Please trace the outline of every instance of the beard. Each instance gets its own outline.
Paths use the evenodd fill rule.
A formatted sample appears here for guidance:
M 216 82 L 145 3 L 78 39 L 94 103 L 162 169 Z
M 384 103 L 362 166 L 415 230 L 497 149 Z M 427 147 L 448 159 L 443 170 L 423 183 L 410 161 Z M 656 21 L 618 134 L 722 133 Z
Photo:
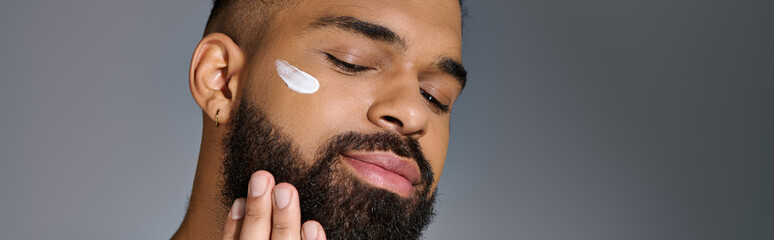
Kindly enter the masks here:
M 235 199 L 246 197 L 249 180 L 252 173 L 259 170 L 265 170 L 273 174 L 276 182 L 288 182 L 295 186 L 299 194 L 302 221 L 315 220 L 321 223 L 328 239 L 419 239 L 435 215 L 434 205 L 437 194 L 432 189 L 433 179 L 433 172 L 418 143 L 415 139 L 404 137 L 392 132 L 381 132 L 373 134 L 350 132 L 339 134 L 329 139 L 318 148 L 315 157 L 315 161 L 304 161 L 291 138 L 284 134 L 266 118 L 265 113 L 246 100 L 242 100 L 233 113 L 228 136 L 224 140 L 225 158 L 223 164 L 222 198 L 224 206 L 228 207 Z M 348 151 L 391 151 L 400 156 L 415 160 L 418 164 L 421 176 L 421 183 L 414 186 L 414 193 L 406 198 L 387 190 L 375 187 L 356 178 L 342 165 L 341 154 Z

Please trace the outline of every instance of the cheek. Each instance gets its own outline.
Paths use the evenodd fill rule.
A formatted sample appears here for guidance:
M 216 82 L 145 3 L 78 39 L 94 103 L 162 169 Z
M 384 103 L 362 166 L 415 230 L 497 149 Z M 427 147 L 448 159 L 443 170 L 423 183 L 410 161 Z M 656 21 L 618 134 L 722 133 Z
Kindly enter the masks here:
M 433 169 L 435 184 L 437 184 L 440 179 L 444 166 L 448 148 L 449 134 L 449 129 L 448 118 L 436 119 L 430 121 L 427 134 L 420 139 L 419 141 L 423 149 L 425 154 Z M 435 188 L 434 184 L 433 188 Z
M 367 98 L 362 95 L 365 90 L 360 87 L 350 86 L 330 80 L 330 76 L 316 76 L 320 81 L 320 87 L 318 91 L 312 94 L 301 94 L 291 90 L 281 84 L 279 88 L 271 84 L 275 92 L 267 93 L 262 97 L 263 105 L 270 109 L 269 119 L 281 129 L 283 133 L 292 137 L 302 156 L 309 161 L 313 160 L 319 147 L 332 137 L 343 132 L 354 131 L 367 132 L 367 116 L 366 111 L 368 104 Z

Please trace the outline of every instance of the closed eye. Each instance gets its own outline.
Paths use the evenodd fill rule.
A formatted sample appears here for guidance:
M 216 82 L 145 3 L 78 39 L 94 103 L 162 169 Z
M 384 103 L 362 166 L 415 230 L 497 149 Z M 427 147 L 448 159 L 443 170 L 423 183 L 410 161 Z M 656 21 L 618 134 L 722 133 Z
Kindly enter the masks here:
M 425 99 L 431 104 L 434 110 L 439 111 L 443 113 L 448 113 L 449 111 L 449 105 L 442 104 L 439 100 L 429 93 L 424 90 L 420 89 L 420 92 Z
M 328 53 L 323 53 L 326 55 L 326 59 L 331 62 L 334 66 L 345 73 L 354 74 L 375 69 L 368 67 L 350 63 L 339 59 L 332 55 Z M 420 94 L 431 104 L 433 109 L 438 113 L 448 113 L 450 106 L 442 103 L 435 97 L 431 94 L 420 88 Z
M 363 72 L 369 70 L 373 70 L 374 68 L 367 67 L 359 65 L 349 63 L 339 59 L 332 55 L 328 53 L 325 53 L 327 60 L 328 60 L 338 69 L 347 73 L 353 74 Z

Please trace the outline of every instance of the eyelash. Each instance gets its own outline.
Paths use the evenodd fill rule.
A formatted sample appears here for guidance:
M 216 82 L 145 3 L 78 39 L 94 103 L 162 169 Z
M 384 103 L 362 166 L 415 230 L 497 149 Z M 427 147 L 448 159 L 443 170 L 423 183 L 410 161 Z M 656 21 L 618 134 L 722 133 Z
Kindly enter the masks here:
M 348 73 L 353 74 L 363 72 L 368 70 L 372 70 L 373 68 L 363 66 L 349 63 L 341 60 L 328 53 L 325 53 L 327 59 L 334 65 L 341 70 Z
M 441 103 L 432 95 L 421 89 L 420 90 L 421 95 L 422 95 L 426 100 L 432 104 L 434 108 L 442 112 L 443 113 L 448 113 L 449 111 L 449 105 L 446 105 Z
M 374 69 L 372 68 L 363 66 L 349 63 L 339 59 L 329 53 L 325 53 L 326 57 L 331 63 L 342 71 L 350 74 L 354 74 Z M 432 94 L 428 93 L 424 90 L 420 89 L 420 94 L 437 110 L 443 113 L 449 113 L 449 105 L 442 104 Z

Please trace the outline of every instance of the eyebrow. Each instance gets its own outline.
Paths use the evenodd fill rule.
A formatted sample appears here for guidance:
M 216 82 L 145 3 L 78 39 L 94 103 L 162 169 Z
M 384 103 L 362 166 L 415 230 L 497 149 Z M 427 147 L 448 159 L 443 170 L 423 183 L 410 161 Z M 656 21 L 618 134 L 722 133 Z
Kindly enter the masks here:
M 322 17 L 311 23 L 308 27 L 314 29 L 325 27 L 335 27 L 342 30 L 350 32 L 390 45 L 396 46 L 401 50 L 405 51 L 407 47 L 406 41 L 393 31 L 384 26 L 369 22 L 350 16 L 328 16 Z M 461 63 L 448 57 L 441 57 L 434 65 L 443 72 L 454 77 L 460 85 L 463 90 L 467 80 L 467 72 Z
M 362 20 L 349 16 L 340 16 L 334 17 L 328 16 L 320 18 L 316 21 L 310 24 L 309 27 L 313 29 L 323 27 L 334 27 L 357 34 L 364 36 L 376 41 L 382 42 L 386 44 L 395 46 L 404 51 L 407 47 L 406 41 L 393 31 L 384 26 Z
M 461 63 L 448 57 L 443 57 L 434 65 L 439 69 L 444 72 L 452 76 L 457 80 L 463 90 L 466 85 L 467 77 L 467 72 Z

